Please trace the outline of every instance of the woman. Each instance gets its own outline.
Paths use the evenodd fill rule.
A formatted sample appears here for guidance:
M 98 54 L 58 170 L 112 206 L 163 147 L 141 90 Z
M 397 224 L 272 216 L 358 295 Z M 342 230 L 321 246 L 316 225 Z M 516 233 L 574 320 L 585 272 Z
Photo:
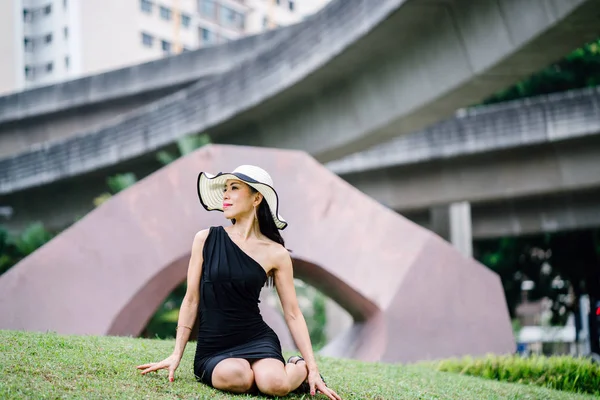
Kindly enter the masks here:
M 318 370 L 312 350 L 306 322 L 298 306 L 293 280 L 292 262 L 278 229 L 284 229 L 288 224 L 279 214 L 278 197 L 269 174 L 256 166 L 243 165 L 229 173 L 209 174 L 201 171 L 198 178 L 198 194 L 204 209 L 223 211 L 225 217 L 234 224 L 226 228 L 214 227 L 197 233 L 193 242 L 187 277 L 187 291 L 180 309 L 174 353 L 163 361 L 138 366 L 142 374 L 167 368 L 172 382 L 197 316 L 199 325 L 194 363 L 194 374 L 201 382 L 218 389 L 235 393 L 250 393 L 258 391 L 266 395 L 284 396 L 291 392 L 316 394 L 317 390 L 333 400 L 340 400 L 339 396 L 325 384 Z M 271 328 L 262 319 L 258 306 L 260 291 L 267 281 L 273 282 L 282 304 L 286 323 L 302 356 L 291 357 L 286 364 L 282 355 L 279 339 Z

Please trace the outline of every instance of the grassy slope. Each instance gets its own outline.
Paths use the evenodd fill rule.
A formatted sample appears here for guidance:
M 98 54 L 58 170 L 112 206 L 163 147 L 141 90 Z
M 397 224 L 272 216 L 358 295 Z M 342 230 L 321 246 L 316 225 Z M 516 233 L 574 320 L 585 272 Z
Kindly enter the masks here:
M 0 331 L 0 398 L 185 398 L 208 399 L 255 398 L 250 396 L 231 396 L 206 387 L 195 381 L 192 371 L 194 343 L 189 344 L 173 383 L 168 382 L 165 371 L 141 377 L 135 368 L 138 364 L 160 360 L 172 351 L 174 341 L 148 340 L 128 338 L 65 336 L 4 331 Z M 328 382 L 344 399 L 574 399 L 592 399 L 592 396 L 575 395 L 532 386 L 502 383 L 488 380 L 433 371 L 423 366 L 399 366 L 319 358 L 320 369 Z M 302 398 L 302 396 L 289 396 L 289 398 Z

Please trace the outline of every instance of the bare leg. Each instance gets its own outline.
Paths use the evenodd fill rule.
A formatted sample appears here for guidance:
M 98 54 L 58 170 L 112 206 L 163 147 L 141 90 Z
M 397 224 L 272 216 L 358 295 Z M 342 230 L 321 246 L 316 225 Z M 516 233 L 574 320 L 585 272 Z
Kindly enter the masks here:
M 212 379 L 212 385 L 217 389 L 239 394 L 248 392 L 254 386 L 254 373 L 248 361 L 244 359 L 231 358 L 220 361 L 213 370 Z
M 289 363 L 285 365 L 280 361 L 275 359 L 263 359 L 255 362 L 252 366 L 255 381 L 258 388 L 263 394 L 274 396 L 284 396 L 299 387 L 302 382 L 307 378 L 308 373 L 305 362 L 300 362 L 296 364 Z

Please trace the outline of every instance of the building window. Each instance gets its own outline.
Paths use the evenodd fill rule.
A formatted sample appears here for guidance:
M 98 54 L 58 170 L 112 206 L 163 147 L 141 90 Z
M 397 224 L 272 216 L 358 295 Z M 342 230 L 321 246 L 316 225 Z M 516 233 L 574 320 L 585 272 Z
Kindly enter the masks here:
M 45 43 L 48 44 L 52 42 L 52 37 L 53 37 L 52 33 L 45 35 L 44 40 Z
M 169 53 L 171 50 L 171 43 L 167 41 L 163 40 L 161 42 L 161 46 L 163 51 Z
M 279 5 L 281 5 L 281 1 L 280 0 L 276 0 L 276 4 Z
M 214 0 L 199 0 L 199 6 L 200 14 L 206 17 L 211 19 L 215 19 L 216 9 Z
M 220 12 L 220 16 L 221 24 L 227 27 L 235 28 L 239 29 L 243 29 L 244 25 L 244 15 L 226 7 L 222 5 Z
M 53 70 L 53 64 L 54 63 L 50 62 L 46 64 L 45 69 L 47 73 L 51 73 Z
M 288 3 L 289 10 L 293 12 L 295 9 L 295 4 L 293 0 L 289 0 Z
M 69 32 L 68 27 L 64 27 L 64 38 L 67 39 L 68 37 Z
M 142 42 L 145 47 L 152 47 L 153 45 L 153 38 L 152 36 L 145 33 L 142 33 Z
M 24 40 L 24 47 L 26 52 L 32 52 L 34 48 L 34 41 L 31 39 L 27 37 L 25 37 Z
M 63 0 L 63 5 L 64 9 L 66 9 L 68 4 L 68 0 Z
M 68 71 L 70 65 L 70 61 L 69 56 L 65 56 L 64 63 L 65 61 L 65 67 Z
M 163 6 L 161 6 L 160 9 L 160 15 L 162 19 L 166 20 L 170 20 L 171 18 L 171 14 L 172 14 L 170 9 Z
M 24 8 L 23 13 L 24 22 L 31 22 L 32 20 L 32 12 L 29 10 Z
M 190 26 L 191 22 L 191 17 L 185 14 L 181 14 L 181 22 L 182 26 L 186 27 L 186 28 Z
M 44 7 L 44 13 L 45 15 L 49 15 L 52 11 L 52 6 L 51 4 Z
M 153 5 L 151 1 L 147 0 L 141 0 L 140 6 L 142 11 L 149 13 L 153 13 L 152 12 Z
M 32 67 L 27 65 L 24 69 L 25 73 L 26 80 L 33 80 L 35 77 L 35 69 Z
M 203 28 L 201 28 L 202 42 L 208 44 L 212 43 L 214 39 L 214 35 L 213 34 L 210 30 Z

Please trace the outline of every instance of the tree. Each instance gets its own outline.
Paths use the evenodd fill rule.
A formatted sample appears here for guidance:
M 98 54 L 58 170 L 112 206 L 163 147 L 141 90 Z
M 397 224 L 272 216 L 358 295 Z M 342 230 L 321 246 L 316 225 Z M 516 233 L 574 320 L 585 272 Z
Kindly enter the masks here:
M 581 295 L 587 292 L 592 306 L 592 312 L 589 319 L 590 324 L 590 336 L 598 339 L 598 328 L 593 310 L 596 300 L 600 300 L 600 257 L 599 230 L 584 230 L 575 232 L 562 232 L 549 235 L 549 246 L 552 250 L 551 260 L 553 265 L 573 290 L 574 297 L 572 302 L 564 302 L 559 298 L 556 303 L 558 310 L 553 307 L 553 320 L 557 310 L 572 311 L 576 317 L 577 332 L 580 328 L 579 313 L 579 306 Z M 600 345 L 597 340 L 591 340 L 591 351 L 600 355 Z
M 0 228 L 0 275 L 7 271 L 23 259 L 48 242 L 55 236 L 52 232 L 47 231 L 41 222 L 37 222 L 30 225 L 20 233 L 16 235 L 10 235 L 7 230 Z
M 181 138 L 176 142 L 177 148 L 177 153 L 173 153 L 168 151 L 162 151 L 158 152 L 156 156 L 158 161 L 165 165 L 166 165 L 174 161 L 179 157 L 187 155 L 201 147 L 207 144 L 211 143 L 210 137 L 206 134 L 202 134 L 198 135 L 191 135 Z
M 550 325 L 564 325 L 570 313 L 575 314 L 577 335 L 581 327 L 579 319 L 579 309 L 580 299 L 583 294 L 588 294 L 592 303 L 600 299 L 600 229 L 552 233 L 525 237 L 514 237 L 474 242 L 475 258 L 500 275 L 504 289 L 507 303 L 511 317 L 515 318 L 515 310 L 520 300 L 521 285 L 524 280 L 534 281 L 533 289 L 528 292 L 528 300 L 534 301 L 547 297 L 551 302 L 551 312 Z M 598 330 L 595 315 L 590 315 L 590 337 L 598 338 Z M 592 351 L 600 354 L 600 345 L 592 339 Z
M 482 104 L 488 104 L 513 100 L 528 97 L 600 85 L 600 37 L 575 50 L 562 59 L 512 86 L 495 94 L 484 100 Z

